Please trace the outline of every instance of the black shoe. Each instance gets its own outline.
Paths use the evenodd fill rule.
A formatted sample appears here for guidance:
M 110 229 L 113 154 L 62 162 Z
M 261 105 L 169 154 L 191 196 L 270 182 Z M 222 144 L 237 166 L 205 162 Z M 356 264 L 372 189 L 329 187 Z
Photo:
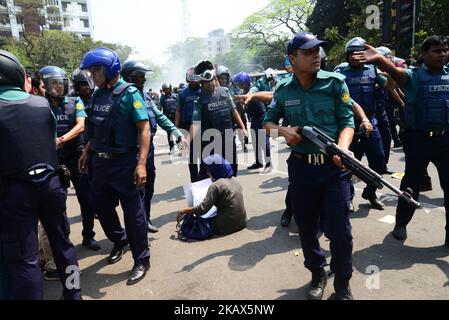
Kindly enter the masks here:
M 374 195 L 366 196 L 367 195 L 362 195 L 362 198 L 369 201 L 371 205 L 372 208 L 375 209 L 380 210 L 384 210 L 384 204 L 379 200 L 375 194 Z
M 423 182 L 422 182 L 419 187 L 421 193 L 422 192 L 432 191 L 432 183 L 431 178 L 425 178 Z
M 60 277 L 58 272 L 55 268 L 55 270 L 44 270 L 43 273 L 44 279 L 48 281 L 59 281 L 60 279 Z
M 157 227 L 153 225 L 152 225 L 151 221 L 148 221 L 148 225 L 147 226 L 148 232 L 153 233 L 157 233 L 159 231 Z
M 383 174 L 386 174 L 391 175 L 395 173 L 388 168 L 385 168 L 383 172 Z
M 108 263 L 110 264 L 114 264 L 121 260 L 121 259 L 124 254 L 124 247 L 121 243 L 120 245 L 116 244 L 115 244 L 108 258 Z
M 335 298 L 337 300 L 354 300 L 349 283 L 349 280 L 345 280 L 337 278 L 336 276 L 334 280 Z
M 254 163 L 254 164 L 248 167 L 247 169 L 249 170 L 253 170 L 262 168 L 264 166 L 260 163 Z
M 131 275 L 129 277 L 127 281 L 127 285 L 132 285 L 137 283 L 143 279 L 145 277 L 146 273 L 149 269 L 150 268 L 149 265 L 147 266 L 140 264 L 136 264 L 131 271 Z
M 325 287 L 326 287 L 327 283 L 327 276 L 324 270 L 323 268 L 323 270 L 312 272 L 312 280 L 307 295 L 307 299 L 310 300 L 321 300 L 323 296 Z
M 283 213 L 281 219 L 281 226 L 286 227 L 290 224 L 292 217 L 292 212 L 286 209 Z
M 88 239 L 84 238 L 82 242 L 82 245 L 88 248 L 89 250 L 96 251 L 100 250 L 101 248 L 100 246 L 95 239 Z
M 394 231 L 393 229 L 393 234 L 394 238 L 398 240 L 403 241 L 407 239 L 407 234 L 406 227 L 404 226 L 400 227 L 395 227 Z

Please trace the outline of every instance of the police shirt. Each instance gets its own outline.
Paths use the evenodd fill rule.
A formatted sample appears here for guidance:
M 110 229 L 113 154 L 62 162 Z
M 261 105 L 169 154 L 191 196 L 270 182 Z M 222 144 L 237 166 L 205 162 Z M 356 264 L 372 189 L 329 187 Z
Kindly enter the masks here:
M 264 77 L 256 81 L 256 83 L 251 87 L 249 91 L 250 93 L 261 92 L 268 92 L 273 91 L 266 77 Z
M 153 101 L 151 101 L 151 107 L 153 112 L 155 116 L 155 119 L 158 125 L 165 131 L 170 134 L 172 134 L 172 133 L 178 138 L 184 135 L 182 135 L 182 134 L 173 123 L 173 122 L 168 119 L 157 107 Z
M 268 122 L 277 123 L 280 118 L 286 118 L 292 127 L 299 126 L 315 126 L 337 141 L 341 131 L 346 128 L 354 128 L 354 117 L 349 90 L 344 80 L 346 78 L 341 74 L 320 70 L 317 74 L 312 86 L 308 90 L 303 89 L 301 85 L 295 76 L 284 79 L 278 84 L 273 97 L 272 103 L 268 108 L 264 120 L 264 124 Z M 291 147 L 293 151 L 304 154 L 320 153 L 319 148 L 309 141 L 303 141 L 299 144 Z
M 120 112 L 123 117 L 131 120 L 136 123 L 142 121 L 149 120 L 148 114 L 146 108 L 146 104 L 142 95 L 136 87 L 132 86 L 127 88 L 125 93 L 123 93 L 120 102 Z M 113 85 L 113 90 L 126 82 L 121 78 L 117 83 Z

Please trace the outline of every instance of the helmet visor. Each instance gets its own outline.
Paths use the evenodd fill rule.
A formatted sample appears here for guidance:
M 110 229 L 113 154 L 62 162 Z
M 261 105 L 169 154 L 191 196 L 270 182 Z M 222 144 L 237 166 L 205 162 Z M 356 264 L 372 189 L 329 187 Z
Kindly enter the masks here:
M 69 87 L 69 79 L 66 77 L 60 77 L 62 76 L 54 77 L 50 77 L 47 75 L 43 77 L 44 86 L 47 94 L 53 97 L 57 98 L 61 98 L 65 97 L 68 93 Z

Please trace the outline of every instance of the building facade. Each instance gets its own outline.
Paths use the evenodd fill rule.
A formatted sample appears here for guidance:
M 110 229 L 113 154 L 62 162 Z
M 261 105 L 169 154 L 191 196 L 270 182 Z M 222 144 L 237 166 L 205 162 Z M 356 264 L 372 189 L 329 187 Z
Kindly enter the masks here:
M 32 33 L 39 33 L 43 27 L 44 30 L 60 30 L 74 33 L 80 36 L 93 38 L 93 29 L 90 4 L 88 0 L 44 0 L 40 1 L 14 0 L 0 0 L 0 36 L 11 36 L 17 38 L 25 31 Z
M 214 57 L 218 55 L 222 55 L 229 51 L 230 50 L 231 42 L 231 38 L 230 34 L 225 34 L 223 29 L 217 29 L 208 33 L 207 40 L 207 45 L 209 53 L 209 56 Z

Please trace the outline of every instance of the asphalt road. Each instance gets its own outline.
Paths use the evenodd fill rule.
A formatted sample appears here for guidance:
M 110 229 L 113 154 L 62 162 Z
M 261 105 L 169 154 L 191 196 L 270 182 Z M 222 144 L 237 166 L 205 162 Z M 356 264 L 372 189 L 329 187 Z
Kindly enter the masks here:
M 304 260 L 296 227 L 293 221 L 288 228 L 281 227 L 280 222 L 288 180 L 285 161 L 290 153 L 282 138 L 270 141 L 276 150 L 274 157 L 275 170 L 268 174 L 262 174 L 257 171 L 248 172 L 246 166 L 253 163 L 252 147 L 248 154 L 239 151 L 240 164 L 239 180 L 243 186 L 248 219 L 247 228 L 235 234 L 200 242 L 185 243 L 177 240 L 175 231 L 177 210 L 186 205 L 182 186 L 190 181 L 187 165 L 169 156 L 165 133 L 159 129 L 156 139 L 156 158 L 157 176 L 151 221 L 160 229 L 159 233 L 150 234 L 151 268 L 144 280 L 133 286 L 127 286 L 126 281 L 133 263 L 131 253 L 128 249 L 122 260 L 114 265 L 107 265 L 107 257 L 113 245 L 107 240 L 97 220 L 95 225 L 96 237 L 102 248 L 100 252 L 92 252 L 81 246 L 81 220 L 79 207 L 73 189 L 69 189 L 68 212 L 71 225 L 71 238 L 77 249 L 81 273 L 81 286 L 84 299 L 143 299 L 147 300 L 174 299 L 196 300 L 201 299 L 260 300 L 304 300 L 311 274 L 303 266 Z M 353 294 L 356 299 L 378 300 L 415 299 L 449 299 L 449 248 L 443 246 L 445 221 L 443 195 L 435 168 L 432 164 L 429 168 L 433 181 L 433 190 L 422 194 L 421 200 L 424 205 L 416 214 L 408 228 L 409 238 L 403 243 L 396 240 L 391 235 L 397 201 L 389 190 L 382 190 L 377 193 L 387 205 L 384 211 L 371 210 L 368 202 L 361 198 L 363 183 L 356 183 L 355 213 L 351 217 L 354 241 L 353 259 L 354 273 L 351 282 Z M 399 173 L 404 170 L 404 157 L 401 149 L 393 149 L 389 167 Z M 45 282 L 45 299 L 59 299 L 61 290 L 60 282 Z M 329 241 L 323 236 L 319 241 L 330 259 Z M 331 279 L 326 289 L 324 299 L 332 298 L 333 288 Z M 399 186 L 400 180 L 387 177 L 394 185 Z

